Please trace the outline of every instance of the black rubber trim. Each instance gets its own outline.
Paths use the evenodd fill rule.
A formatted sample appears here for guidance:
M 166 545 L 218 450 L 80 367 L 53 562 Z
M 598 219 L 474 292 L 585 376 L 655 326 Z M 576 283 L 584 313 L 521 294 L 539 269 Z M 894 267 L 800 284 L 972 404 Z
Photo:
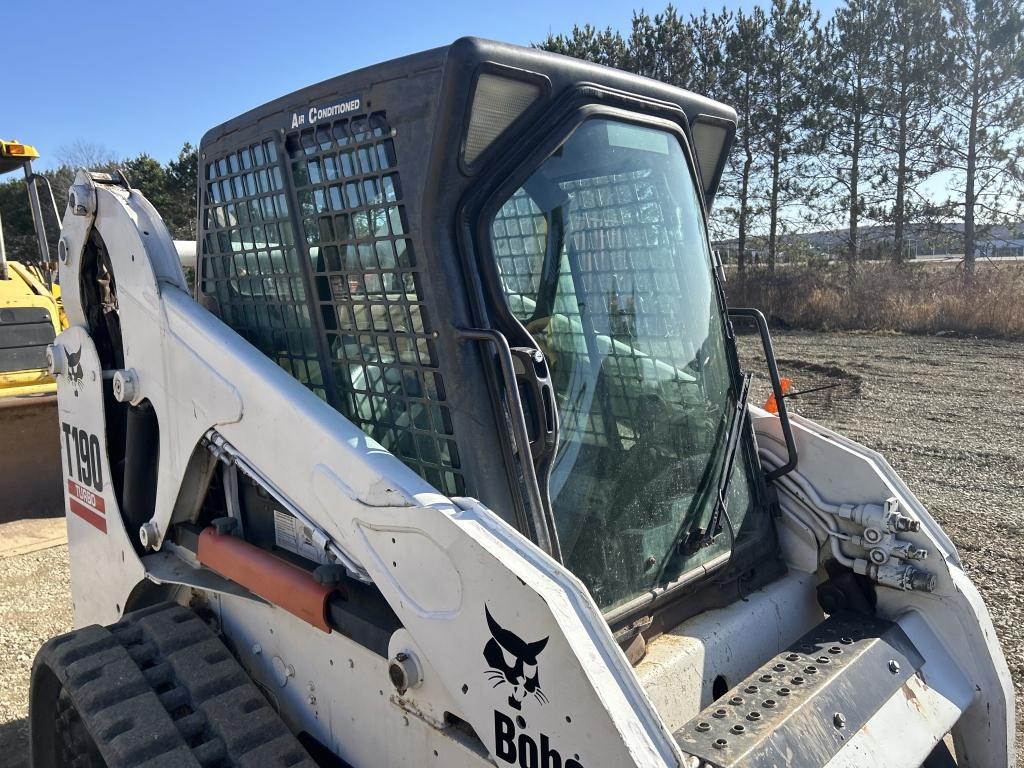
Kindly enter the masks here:
M 38 652 L 33 666 L 30 696 L 31 763 L 36 768 L 70 765 L 62 755 L 58 715 L 67 720 L 68 705 L 109 768 L 185 766 L 256 768 L 315 768 L 315 763 L 213 631 L 192 610 L 173 603 L 163 603 L 132 613 L 110 627 L 89 626 L 50 640 Z

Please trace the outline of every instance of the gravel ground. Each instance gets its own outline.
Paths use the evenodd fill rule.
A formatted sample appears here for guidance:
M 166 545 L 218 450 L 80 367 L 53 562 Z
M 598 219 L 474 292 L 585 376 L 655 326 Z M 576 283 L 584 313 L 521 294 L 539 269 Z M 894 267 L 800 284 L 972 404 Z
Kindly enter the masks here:
M 797 411 L 882 452 L 949 533 L 991 611 L 1013 675 L 1018 695 L 1018 758 L 1024 764 L 1024 697 L 1024 568 L 1017 559 L 1024 546 L 1021 502 L 1024 492 L 1024 343 L 860 334 L 786 333 L 774 336 L 782 374 L 793 379 L 795 391 L 837 382 L 840 386 L 789 401 Z M 46 639 L 71 627 L 67 549 L 63 546 L 0 561 L 0 748 L 1 762 L 10 768 L 27 766 L 25 722 L 29 673 L 35 650 Z M 742 339 L 751 370 L 763 371 L 751 336 Z
M 0 663 L 0 763 L 9 768 L 22 768 L 27 765 L 27 728 L 25 718 L 28 706 L 28 688 L 32 660 L 40 645 L 52 636 L 70 630 L 72 620 L 67 545 L 0 560 L 0 648 L 3 654 Z

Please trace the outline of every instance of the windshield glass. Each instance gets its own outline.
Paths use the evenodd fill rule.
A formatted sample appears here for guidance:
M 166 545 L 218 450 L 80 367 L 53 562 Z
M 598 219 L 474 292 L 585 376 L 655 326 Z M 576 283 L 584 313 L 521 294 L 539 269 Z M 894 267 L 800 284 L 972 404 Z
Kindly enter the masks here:
M 738 394 L 729 363 L 701 209 L 686 158 L 677 139 L 666 131 L 605 119 L 589 119 L 508 198 L 490 223 L 491 247 L 508 307 L 537 341 L 550 367 L 559 414 L 559 444 L 549 488 L 564 560 L 606 611 L 729 551 L 736 537 L 751 533 L 753 489 L 749 450 L 741 449 L 736 456 L 723 531 L 711 544 L 695 550 L 677 546 L 679 540 L 706 527 L 717 501 L 729 426 Z

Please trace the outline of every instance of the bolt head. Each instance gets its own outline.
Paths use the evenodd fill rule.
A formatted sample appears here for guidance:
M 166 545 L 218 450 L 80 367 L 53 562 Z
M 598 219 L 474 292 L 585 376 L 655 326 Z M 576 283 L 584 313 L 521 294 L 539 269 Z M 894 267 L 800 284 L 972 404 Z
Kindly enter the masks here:
M 388 671 L 389 679 L 399 695 L 404 695 L 408 689 L 418 687 L 422 682 L 422 673 L 418 662 L 413 654 L 406 652 L 398 652 L 388 665 Z
M 50 374 L 54 376 L 64 373 L 66 360 L 62 345 L 56 344 L 52 344 L 47 347 L 46 354 L 47 367 Z
M 838 729 L 843 729 L 846 725 L 846 719 L 843 713 L 838 712 L 833 715 L 833 722 L 834 726 Z
M 901 667 L 898 661 L 893 659 L 888 661 L 888 667 L 889 671 L 893 674 L 899 674 Z
M 126 369 L 115 372 L 112 381 L 112 392 L 115 399 L 119 402 L 131 402 L 136 400 L 139 394 L 139 386 L 137 377 L 133 369 Z
M 286 687 L 288 683 L 288 679 L 294 675 L 294 670 L 292 666 L 287 664 L 280 656 L 274 655 L 271 660 L 273 671 L 280 688 Z
M 159 538 L 159 531 L 157 525 L 152 521 L 148 521 L 141 526 L 139 533 L 140 542 L 144 549 L 155 549 Z

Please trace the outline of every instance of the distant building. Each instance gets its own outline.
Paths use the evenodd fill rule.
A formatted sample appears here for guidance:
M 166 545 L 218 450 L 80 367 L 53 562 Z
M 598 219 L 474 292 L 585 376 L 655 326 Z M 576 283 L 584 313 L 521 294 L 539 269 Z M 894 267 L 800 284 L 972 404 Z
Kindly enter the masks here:
M 908 226 L 905 237 L 906 259 L 923 258 L 962 257 L 964 223 L 943 223 Z M 838 260 L 845 258 L 848 247 L 848 232 L 845 228 L 784 235 L 779 237 L 778 260 L 784 264 L 787 260 L 787 254 L 795 252 L 802 256 Z M 978 227 L 975 256 L 982 258 L 1024 258 L 1024 222 L 1009 226 L 998 225 Z M 887 260 L 892 258 L 893 232 L 892 227 L 866 226 L 858 230 L 860 258 L 864 260 Z M 756 265 L 765 260 L 765 246 L 764 237 L 750 237 L 746 250 L 746 263 Z M 738 261 L 738 239 L 720 240 L 713 245 L 721 254 L 724 262 L 734 264 Z

